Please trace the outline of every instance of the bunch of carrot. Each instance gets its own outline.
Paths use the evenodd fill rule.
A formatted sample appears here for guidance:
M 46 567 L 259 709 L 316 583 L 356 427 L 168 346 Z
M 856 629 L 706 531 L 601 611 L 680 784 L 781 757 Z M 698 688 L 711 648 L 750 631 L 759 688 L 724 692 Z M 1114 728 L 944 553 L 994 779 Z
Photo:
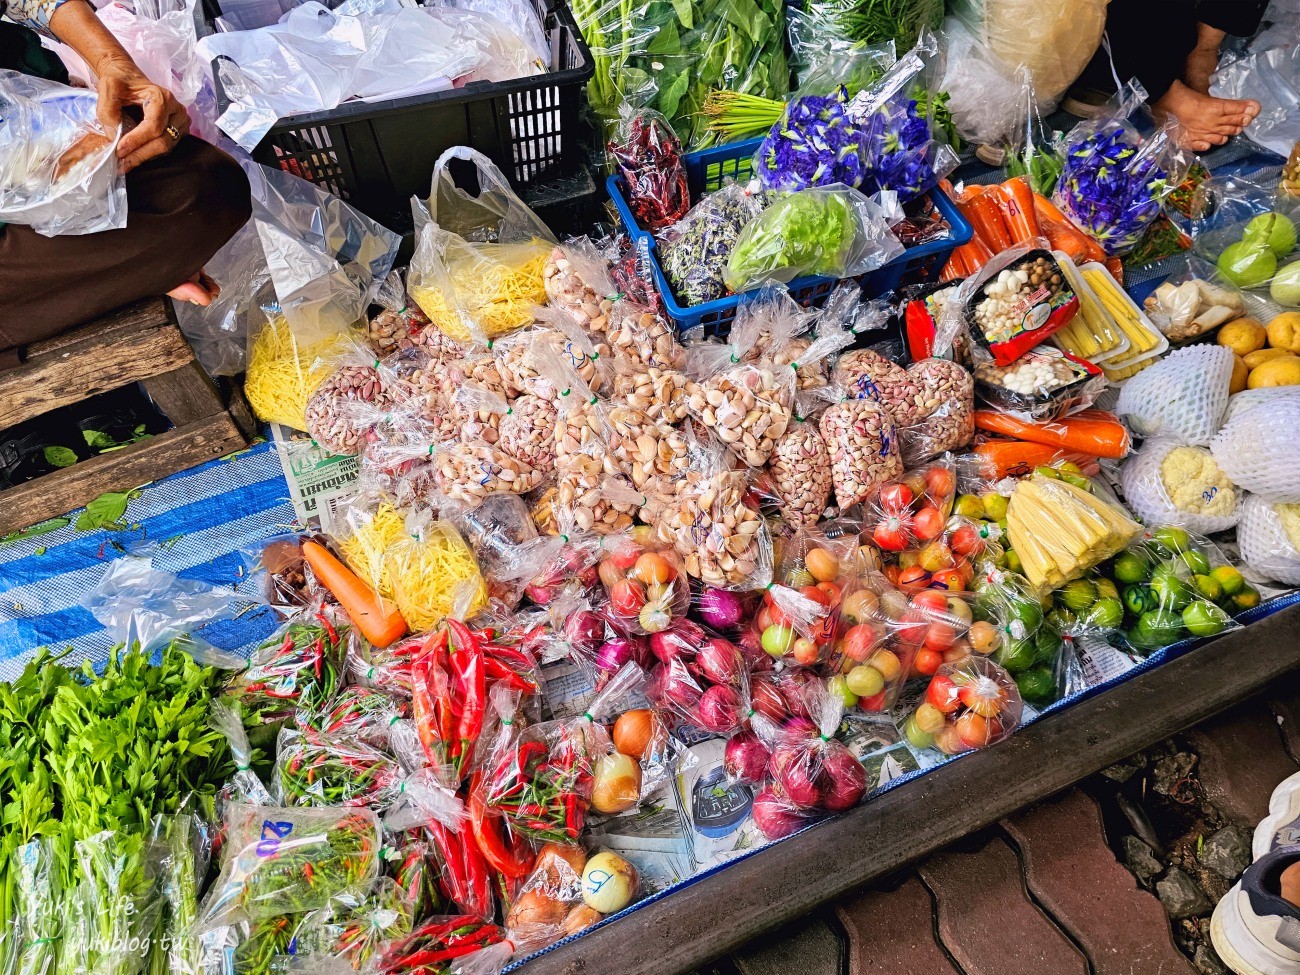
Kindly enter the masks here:
M 966 186 L 959 192 L 947 183 L 944 188 L 973 227 L 975 235 L 971 241 L 955 249 L 942 274 L 942 280 L 954 280 L 974 274 L 998 253 L 1034 238 L 1046 238 L 1051 249 L 1065 252 L 1076 264 L 1092 261 L 1107 262 L 1106 254 L 1099 244 L 1081 231 L 1048 199 L 1034 192 L 1025 177 L 1014 177 L 997 186 Z
M 1005 413 L 988 410 L 976 410 L 975 418 L 976 429 L 995 436 L 978 442 L 973 451 L 986 462 L 990 475 L 995 477 L 1022 476 L 1038 466 L 1061 460 L 1068 460 L 1079 465 L 1087 473 L 1096 470 L 1098 458 L 1121 459 L 1127 455 L 1131 447 L 1129 432 L 1114 414 L 1099 410 L 1086 410 L 1061 419 L 1037 422 L 1024 421 Z

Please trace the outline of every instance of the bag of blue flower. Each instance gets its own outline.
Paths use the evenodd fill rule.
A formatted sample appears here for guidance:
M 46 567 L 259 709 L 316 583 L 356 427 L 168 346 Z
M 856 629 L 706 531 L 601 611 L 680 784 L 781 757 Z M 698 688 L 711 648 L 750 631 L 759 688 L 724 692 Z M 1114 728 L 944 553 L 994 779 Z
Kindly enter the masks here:
M 1064 138 L 1064 167 L 1053 195 L 1054 202 L 1075 224 L 1101 244 L 1109 256 L 1123 256 L 1135 247 L 1162 211 L 1165 198 L 1184 181 L 1193 157 L 1178 147 L 1176 124 L 1172 121 L 1156 126 L 1149 123 L 1143 133 L 1137 125 L 1138 111 L 1148 98 L 1144 88 L 1134 79 L 1118 94 L 1110 112 L 1079 124 Z
M 754 156 L 753 171 L 767 189 L 794 191 L 837 183 L 856 188 L 860 186 L 865 175 L 861 130 L 849 117 L 847 111 L 849 100 L 846 88 L 841 84 L 828 95 L 807 94 L 795 98 L 787 105 L 782 118 L 765 137 Z
M 847 115 L 861 133 L 862 178 L 857 187 L 870 196 L 882 191 L 896 191 L 900 203 L 905 203 L 931 190 L 959 164 L 959 158 L 953 148 L 934 136 L 929 121 L 921 111 L 919 98 L 925 98 L 928 87 L 926 81 L 931 62 L 937 53 L 937 43 L 927 31 L 916 47 L 889 69 L 876 85 L 857 94 L 846 107 Z

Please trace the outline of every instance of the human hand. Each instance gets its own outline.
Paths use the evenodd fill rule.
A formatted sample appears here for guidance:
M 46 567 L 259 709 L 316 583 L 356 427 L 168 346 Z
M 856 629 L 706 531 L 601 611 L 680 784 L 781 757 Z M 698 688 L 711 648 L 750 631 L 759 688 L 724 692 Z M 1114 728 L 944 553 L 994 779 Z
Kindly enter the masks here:
M 101 124 L 110 132 L 115 132 L 123 120 L 123 109 L 137 106 L 143 114 L 143 120 L 129 129 L 120 140 L 117 152 L 125 174 L 147 161 L 168 154 L 189 131 L 190 121 L 185 109 L 168 90 L 151 82 L 129 58 L 114 58 L 100 62 L 97 68 L 98 82 L 98 113 Z

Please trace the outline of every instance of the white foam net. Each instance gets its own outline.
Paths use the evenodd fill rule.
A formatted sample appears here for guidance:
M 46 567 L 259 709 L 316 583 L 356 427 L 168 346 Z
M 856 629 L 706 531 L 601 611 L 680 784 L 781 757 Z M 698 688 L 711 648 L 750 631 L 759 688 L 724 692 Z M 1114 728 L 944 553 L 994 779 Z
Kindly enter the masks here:
M 1115 411 L 1127 420 L 1134 433 L 1143 437 L 1170 435 L 1189 445 L 1207 446 L 1221 426 L 1228 402 L 1234 355 L 1229 348 L 1211 345 L 1195 345 L 1173 352 L 1162 361 L 1144 370 L 1123 385 Z
M 1242 505 L 1241 519 L 1236 530 L 1241 558 L 1250 569 L 1278 583 L 1295 586 L 1300 585 L 1300 554 L 1293 545 L 1285 531 L 1281 518 L 1274 505 L 1256 495 L 1248 495 Z
M 1234 397 L 1228 420 L 1211 444 L 1211 451 L 1216 461 L 1233 483 L 1274 503 L 1300 503 L 1300 436 L 1300 387 L 1281 387 L 1243 392 Z M 1246 396 L 1240 405 L 1235 401 Z

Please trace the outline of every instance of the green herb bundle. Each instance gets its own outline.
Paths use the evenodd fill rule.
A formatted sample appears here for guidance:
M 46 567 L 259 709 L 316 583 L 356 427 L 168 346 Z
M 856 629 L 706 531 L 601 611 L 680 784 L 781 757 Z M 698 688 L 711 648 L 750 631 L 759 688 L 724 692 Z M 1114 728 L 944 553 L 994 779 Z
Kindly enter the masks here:
M 214 669 L 200 666 L 174 643 L 163 650 L 157 665 L 137 649 L 113 655 L 99 675 L 86 663 L 78 671 L 63 667 L 60 656 L 41 651 L 12 684 L 0 684 L 0 915 L 28 934 L 9 947 L 8 970 L 30 975 L 68 971 L 129 975 L 142 971 L 158 947 L 158 931 L 167 901 L 166 855 L 153 831 L 155 816 L 172 816 L 186 803 L 205 807 L 229 770 L 225 740 L 208 722 L 208 701 L 220 682 Z

